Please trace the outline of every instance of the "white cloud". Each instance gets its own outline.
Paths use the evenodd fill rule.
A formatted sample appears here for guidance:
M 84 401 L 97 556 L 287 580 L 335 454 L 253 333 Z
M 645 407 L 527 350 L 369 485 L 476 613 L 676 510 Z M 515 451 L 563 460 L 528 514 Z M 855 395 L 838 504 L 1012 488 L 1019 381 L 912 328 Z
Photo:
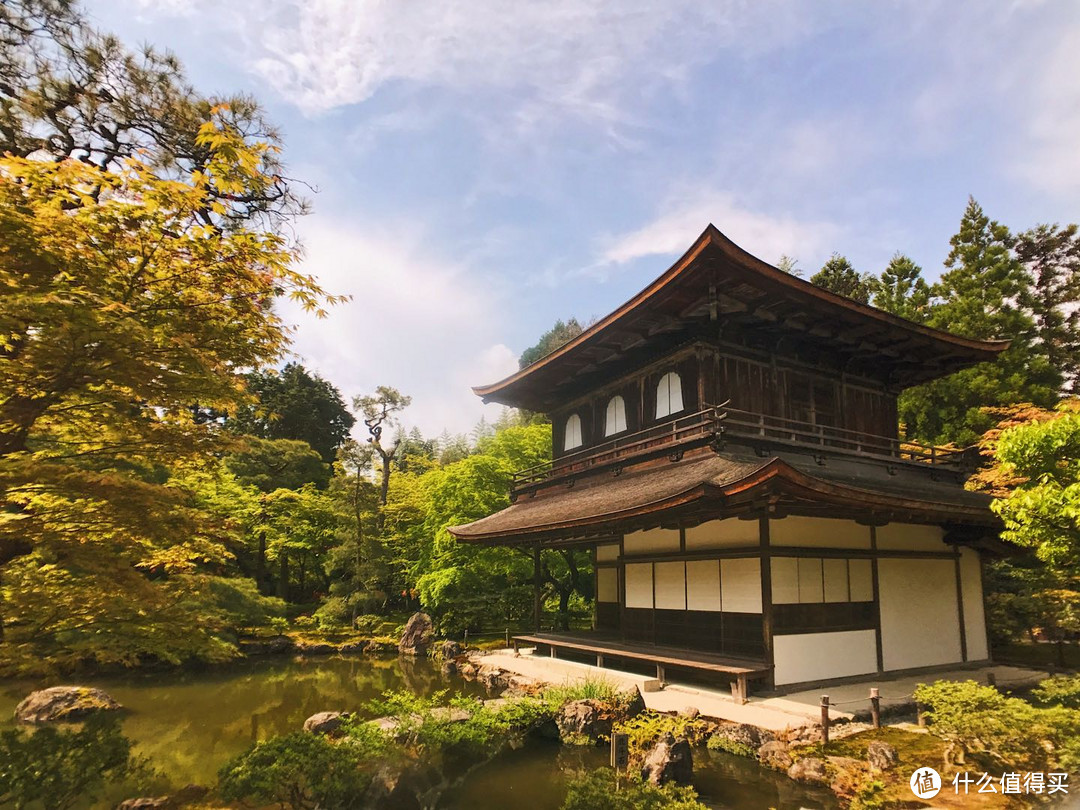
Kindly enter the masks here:
M 387 84 L 400 82 L 443 87 L 465 94 L 489 88 L 516 91 L 508 114 L 526 127 L 556 107 L 567 115 L 609 122 L 620 119 L 623 100 L 685 81 L 688 67 L 708 61 L 720 47 L 759 52 L 810 33 L 809 19 L 789 0 L 764 0 L 750 4 L 737 0 L 701 4 L 688 0 L 671 0 L 660 5 L 650 0 L 552 0 L 546 2 L 443 0 L 434 4 L 417 0 L 268 0 L 229 7 L 219 16 L 239 33 L 248 66 L 309 114 L 366 101 Z M 176 14 L 178 0 L 136 0 L 142 8 Z M 188 5 L 211 6 L 210 0 L 192 0 Z
M 509 348 L 496 342 L 504 328 L 497 295 L 482 279 L 480 270 L 434 253 L 424 233 L 413 226 L 357 226 L 324 218 L 306 223 L 302 236 L 306 247 L 302 270 L 316 276 L 328 292 L 353 295 L 351 302 L 332 308 L 327 318 L 317 319 L 288 304 L 282 308 L 285 319 L 298 325 L 294 351 L 300 359 L 339 387 L 346 398 L 370 392 L 378 385 L 390 385 L 413 397 L 413 404 L 403 417 L 406 424 L 419 426 L 426 435 L 436 435 L 446 428 L 454 432 L 468 432 L 484 413 L 490 421 L 499 413 L 496 406 L 484 406 L 469 387 L 498 380 L 517 368 L 516 357 Z
M 839 229 L 832 223 L 821 221 L 809 221 L 751 210 L 743 206 L 730 193 L 708 192 L 689 198 L 674 198 L 657 218 L 634 230 L 612 237 L 605 241 L 596 270 L 653 255 L 678 255 L 685 251 L 710 222 L 740 246 L 770 263 L 774 263 L 783 255 L 808 258 L 826 252 L 830 245 L 837 243 Z

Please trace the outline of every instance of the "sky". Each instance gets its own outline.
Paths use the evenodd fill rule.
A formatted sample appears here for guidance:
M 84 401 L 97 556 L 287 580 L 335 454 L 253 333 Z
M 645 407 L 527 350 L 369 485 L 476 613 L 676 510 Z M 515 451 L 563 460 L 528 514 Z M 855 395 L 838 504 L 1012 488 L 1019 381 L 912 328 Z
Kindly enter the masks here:
M 175 52 L 202 93 L 253 93 L 284 132 L 289 173 L 311 185 L 313 212 L 297 225 L 304 247 L 303 267 L 333 293 L 353 296 L 321 320 L 290 310 L 296 358 L 337 385 L 347 399 L 389 384 L 414 398 L 403 420 L 428 435 L 469 431 L 482 416 L 493 422 L 501 408 L 482 405 L 469 387 L 496 381 L 517 369 L 517 356 L 558 319 L 603 317 L 664 271 L 710 222 L 747 250 L 771 263 L 788 254 L 809 277 L 835 250 L 862 271 L 878 273 L 897 250 L 912 256 L 930 279 L 938 277 L 969 195 L 1011 229 L 1080 220 L 1080 2 L 1023 0 L 838 2 L 779 0 L 612 0 L 436 0 L 86 0 L 90 19 L 132 45 L 147 43 Z

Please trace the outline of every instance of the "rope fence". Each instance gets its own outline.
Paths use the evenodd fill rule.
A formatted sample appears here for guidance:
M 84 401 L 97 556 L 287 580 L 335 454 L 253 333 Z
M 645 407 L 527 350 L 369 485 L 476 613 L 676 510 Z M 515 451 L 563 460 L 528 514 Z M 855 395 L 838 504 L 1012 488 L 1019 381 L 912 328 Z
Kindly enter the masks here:
M 897 703 L 914 700 L 914 693 L 894 696 L 888 695 L 881 695 L 878 687 L 870 687 L 868 697 L 837 701 L 831 701 L 829 695 L 822 695 L 820 704 L 821 712 L 821 724 L 823 732 L 823 742 L 828 744 L 831 721 L 829 713 L 831 709 L 841 706 L 856 704 L 864 704 L 869 703 L 872 726 L 877 729 L 881 727 L 881 705 L 882 701 Z M 919 726 L 925 726 L 926 723 L 922 704 L 915 702 L 916 716 L 916 721 Z M 993 671 L 986 673 L 987 685 L 998 689 L 997 675 Z M 1023 680 L 1004 682 L 1002 686 L 1007 688 L 1011 684 L 1022 684 Z

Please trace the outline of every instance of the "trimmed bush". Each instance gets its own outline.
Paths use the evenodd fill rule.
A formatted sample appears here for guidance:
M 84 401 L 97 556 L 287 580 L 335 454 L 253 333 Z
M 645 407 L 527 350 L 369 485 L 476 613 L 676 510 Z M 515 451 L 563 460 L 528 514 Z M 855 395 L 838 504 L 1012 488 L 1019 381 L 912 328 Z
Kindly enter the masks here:
M 1004 696 L 994 688 L 971 681 L 961 682 L 938 681 L 931 685 L 921 685 L 915 690 L 914 698 L 928 707 L 927 715 L 933 733 L 952 743 L 952 750 L 946 752 L 946 758 L 962 762 L 966 754 L 975 754 L 998 767 L 1038 771 L 1063 767 L 1080 755 L 1080 711 L 1061 707 L 1038 708 L 1022 700 Z
M 659 788 L 644 782 L 637 777 L 625 776 L 617 779 L 615 772 L 609 769 L 600 769 L 577 776 L 570 781 L 566 798 L 560 810 L 707 810 L 706 806 L 698 801 L 697 794 L 692 787 L 670 784 Z
M 375 760 L 368 746 L 379 739 L 373 735 L 363 740 L 366 745 L 352 738 L 342 744 L 335 743 L 320 735 L 298 732 L 259 742 L 224 765 L 219 772 L 219 792 L 226 801 L 255 801 L 262 805 L 273 803 L 294 810 L 349 810 L 363 807 L 363 795 L 372 780 L 371 768 Z
M 1036 706 L 1049 707 L 1054 706 L 1073 709 L 1080 709 L 1080 675 L 1057 675 L 1040 682 L 1038 686 L 1031 693 L 1032 701 Z

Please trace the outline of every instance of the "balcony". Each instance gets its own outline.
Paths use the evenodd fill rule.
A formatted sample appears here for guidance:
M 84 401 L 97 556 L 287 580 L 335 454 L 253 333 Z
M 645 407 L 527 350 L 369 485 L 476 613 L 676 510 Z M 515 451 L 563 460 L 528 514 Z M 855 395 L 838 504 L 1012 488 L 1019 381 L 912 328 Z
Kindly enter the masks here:
M 723 442 L 753 446 L 757 448 L 805 448 L 837 455 L 852 456 L 927 467 L 963 468 L 971 465 L 971 452 L 960 448 L 933 446 L 881 436 L 730 408 L 726 405 L 707 407 L 697 412 L 563 456 L 517 472 L 512 476 L 511 491 L 515 493 L 582 473 L 605 468 L 617 468 L 623 465 L 665 455 L 678 458 L 688 449 Z

